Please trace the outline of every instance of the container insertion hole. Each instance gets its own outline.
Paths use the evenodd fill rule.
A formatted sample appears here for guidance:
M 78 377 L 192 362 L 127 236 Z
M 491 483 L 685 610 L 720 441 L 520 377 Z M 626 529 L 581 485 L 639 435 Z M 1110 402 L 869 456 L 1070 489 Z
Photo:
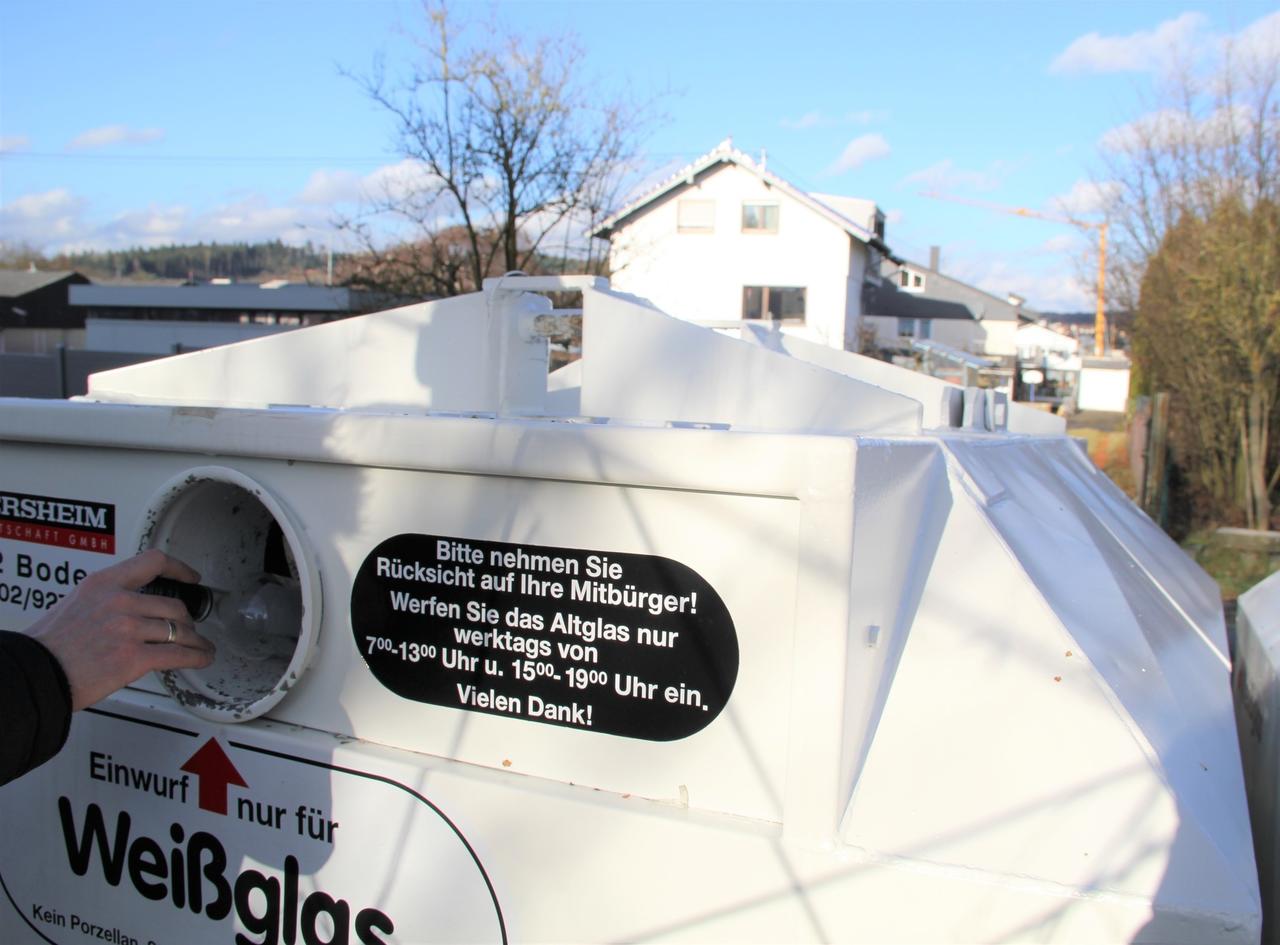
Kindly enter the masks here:
M 211 667 L 162 674 L 162 681 L 177 700 L 199 714 L 238 719 L 253 718 L 275 704 L 300 673 L 310 641 L 298 551 L 273 513 L 256 493 L 234 482 L 191 476 L 172 485 L 151 508 L 140 543 L 142 547 L 156 547 L 191 564 L 201 573 L 201 582 L 211 593 L 212 605 L 196 629 L 213 642 L 218 652 Z

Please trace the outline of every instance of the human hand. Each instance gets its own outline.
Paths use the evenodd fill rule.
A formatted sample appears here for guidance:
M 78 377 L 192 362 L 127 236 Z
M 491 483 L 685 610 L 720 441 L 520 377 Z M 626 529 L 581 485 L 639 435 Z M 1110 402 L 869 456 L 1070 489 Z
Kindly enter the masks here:
M 89 575 L 65 598 L 32 625 L 28 632 L 58 658 L 69 682 L 74 711 L 86 707 L 153 671 L 206 667 L 213 661 L 214 645 L 197 633 L 184 604 L 175 598 L 141 594 L 137 590 L 159 576 L 196 583 L 200 575 L 183 562 L 153 549 Z M 170 625 L 175 630 L 170 642 Z

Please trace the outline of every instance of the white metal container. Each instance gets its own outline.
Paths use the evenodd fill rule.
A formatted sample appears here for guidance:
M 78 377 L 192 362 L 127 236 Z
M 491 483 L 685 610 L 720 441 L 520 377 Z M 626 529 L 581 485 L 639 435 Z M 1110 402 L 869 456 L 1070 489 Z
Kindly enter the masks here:
M 1235 624 L 1233 678 L 1236 711 L 1263 904 L 1265 941 L 1274 939 L 1280 911 L 1280 574 L 1272 574 L 1240 596 Z
M 219 639 L 219 661 L 206 675 L 146 680 L 80 715 L 58 759 L 1 791 L 0 941 L 81 942 L 91 925 L 112 941 L 378 942 L 539 941 L 1258 941 L 1259 895 L 1233 724 L 1223 621 L 1214 585 L 1080 453 L 1054 418 L 880 364 L 760 331 L 736 340 L 669 317 L 597 280 L 503 278 L 472 296 L 400 309 L 97 375 L 81 401 L 0 401 L 0 494 L 43 499 L 0 515 L 0 622 L 20 629 L 83 573 L 155 544 L 234 584 L 264 570 L 296 585 L 299 604 L 284 645 Z M 547 378 L 545 290 L 583 291 L 583 360 Z

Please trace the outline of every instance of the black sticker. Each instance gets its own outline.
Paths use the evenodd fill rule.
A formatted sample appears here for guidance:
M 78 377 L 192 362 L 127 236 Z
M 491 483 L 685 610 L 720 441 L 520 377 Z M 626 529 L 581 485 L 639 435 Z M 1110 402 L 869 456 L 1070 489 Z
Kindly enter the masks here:
M 667 741 L 687 737 L 708 725 L 725 707 L 737 678 L 739 655 L 735 629 L 724 603 L 708 583 L 689 567 L 667 558 L 402 533 L 379 544 L 363 562 L 352 588 L 351 619 L 356 644 L 377 680 L 399 696 L 420 702 L 648 740 Z

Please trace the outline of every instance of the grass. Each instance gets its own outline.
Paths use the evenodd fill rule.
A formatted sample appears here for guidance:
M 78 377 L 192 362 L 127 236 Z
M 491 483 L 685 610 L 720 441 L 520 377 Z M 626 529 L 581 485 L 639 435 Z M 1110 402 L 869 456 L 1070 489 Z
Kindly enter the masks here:
M 1072 414 L 1068 420 L 1068 435 L 1085 440 L 1088 454 L 1095 464 L 1120 488 L 1132 499 L 1136 501 L 1137 489 L 1129 458 L 1129 443 L 1125 414 L 1091 411 Z
M 1212 528 L 1193 533 L 1181 546 L 1218 583 L 1224 601 L 1234 601 L 1237 597 L 1280 568 L 1280 559 L 1269 555 L 1242 551 L 1214 544 Z
M 1088 454 L 1095 464 L 1120 488 L 1132 499 L 1136 500 L 1136 482 L 1130 465 L 1128 449 L 1128 435 L 1124 430 L 1116 431 L 1099 429 L 1091 427 L 1069 428 L 1068 434 L 1085 440 Z
M 1213 542 L 1213 527 L 1196 531 L 1182 542 L 1182 548 L 1218 583 L 1223 601 L 1232 603 L 1241 594 L 1280 568 L 1280 558 L 1222 547 Z M 1068 434 L 1086 440 L 1088 454 L 1095 464 L 1132 499 L 1136 501 L 1136 483 L 1129 463 L 1128 438 L 1122 414 L 1100 415 L 1095 413 L 1078 415 L 1069 422 Z

